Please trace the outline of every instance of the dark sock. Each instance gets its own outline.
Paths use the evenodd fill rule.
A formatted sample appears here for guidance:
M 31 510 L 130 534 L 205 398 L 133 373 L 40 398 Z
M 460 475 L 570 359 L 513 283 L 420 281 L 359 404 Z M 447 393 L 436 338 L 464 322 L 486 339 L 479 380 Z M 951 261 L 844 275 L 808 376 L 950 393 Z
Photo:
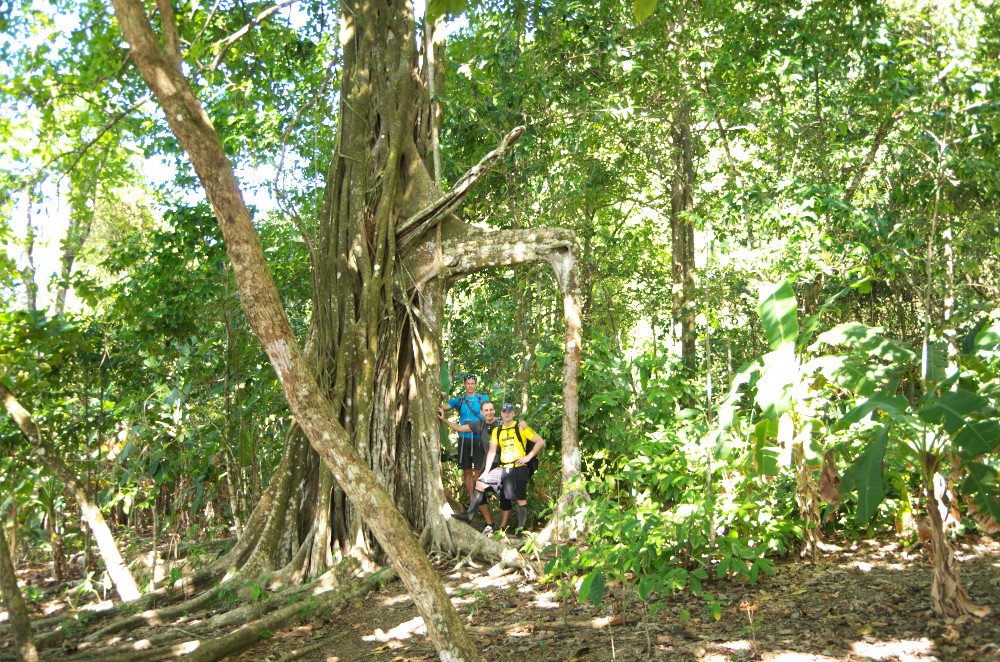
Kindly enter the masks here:
M 518 528 L 523 529 L 526 523 L 527 515 L 528 511 L 526 506 L 518 506 L 517 510 L 517 514 Z
M 484 492 L 476 490 L 474 492 L 466 514 L 470 517 L 472 517 L 483 502 L 485 494 Z

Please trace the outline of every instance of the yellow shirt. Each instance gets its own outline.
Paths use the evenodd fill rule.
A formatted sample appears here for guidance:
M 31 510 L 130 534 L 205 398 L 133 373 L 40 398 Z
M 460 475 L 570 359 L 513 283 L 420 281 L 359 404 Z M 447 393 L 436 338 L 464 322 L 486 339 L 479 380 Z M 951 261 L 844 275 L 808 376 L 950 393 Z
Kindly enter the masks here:
M 526 442 L 533 439 L 537 434 L 529 427 L 519 431 L 524 444 L 520 443 L 515 429 L 518 424 L 516 421 L 509 426 L 502 426 L 494 430 L 492 441 L 497 444 L 501 465 L 510 466 L 518 459 L 527 455 Z

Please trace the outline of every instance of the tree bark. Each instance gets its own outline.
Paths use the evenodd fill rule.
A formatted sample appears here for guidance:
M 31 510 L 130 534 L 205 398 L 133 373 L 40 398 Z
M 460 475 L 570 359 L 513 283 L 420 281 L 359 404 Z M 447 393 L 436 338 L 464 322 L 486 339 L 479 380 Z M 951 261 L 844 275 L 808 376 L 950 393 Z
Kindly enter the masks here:
M 961 581 L 959 566 L 945 530 L 943 513 L 947 513 L 947 507 L 942 500 L 945 482 L 936 472 L 933 466 L 928 469 L 929 475 L 925 477 L 925 497 L 931 535 L 930 542 L 931 558 L 933 567 L 932 590 L 932 606 L 935 612 L 944 617 L 955 618 L 965 615 L 972 615 L 982 617 L 990 613 L 989 607 L 974 605 Z M 932 459 L 932 465 L 937 463 Z
M 671 189 L 671 225 L 673 289 L 672 308 L 675 327 L 679 332 L 682 362 L 689 374 L 693 375 L 696 367 L 695 307 L 694 297 L 695 275 L 694 252 L 694 230 L 691 217 L 694 207 L 694 148 L 691 130 L 689 102 L 683 96 L 674 114 L 672 131 L 673 151 L 673 169 Z
M 242 306 L 278 377 L 295 420 L 372 531 L 406 585 L 442 659 L 475 660 L 479 657 L 436 573 L 395 504 L 353 445 L 351 436 L 334 414 L 340 409 L 322 391 L 290 327 L 230 163 L 210 121 L 178 67 L 163 53 L 138 0 L 114 0 L 113 4 L 130 49 L 131 56 L 165 113 L 172 131 L 191 160 L 221 226 L 238 285 Z M 359 53 L 363 55 L 375 45 L 374 33 L 367 30 L 407 13 L 395 7 L 381 7 L 384 14 L 376 15 L 372 4 L 344 2 L 344 36 L 351 34 L 345 47 L 343 100 L 358 101 L 358 83 L 381 85 L 378 77 L 352 61 Z M 364 274 L 375 287 L 361 288 L 361 309 L 375 311 L 376 296 L 394 296 L 391 274 L 382 273 Z M 360 203 L 350 213 L 364 224 L 371 222 L 370 208 L 357 198 L 371 189 L 349 189 L 343 203 Z M 382 181 L 382 207 L 373 211 L 387 215 L 397 202 L 393 183 Z M 357 367 L 363 379 L 375 381 L 374 351 Z M 359 263 L 372 257 L 354 237 L 348 254 Z M 345 141 L 360 139 L 351 135 L 352 121 L 348 118 L 340 138 L 340 150 L 351 151 Z M 368 339 L 376 343 L 378 320 L 368 319 Z M 405 30 L 388 40 L 398 48 L 405 48 Z M 373 265 L 387 266 L 380 240 Z M 400 145 L 374 145 L 373 152 L 382 149 L 399 152 Z M 328 249 L 339 237 L 323 236 L 324 247 Z M 346 297 L 335 297 L 330 303 L 336 306 L 347 304 Z M 355 403 L 365 413 L 372 401 Z M 358 417 L 359 427 L 368 427 L 370 421 Z
M 42 435 L 30 414 L 15 398 L 14 394 L 5 387 L 0 384 L 0 396 L 5 408 L 31 443 L 38 460 L 60 480 L 73 495 L 84 519 L 93 534 L 103 561 L 120 597 L 125 601 L 131 601 L 139 598 L 140 593 L 135 580 L 122 557 L 112 534 L 97 504 L 91 499 L 65 462 L 55 453 L 53 448 Z
M 420 71 L 411 6 L 384 0 L 343 2 L 341 33 L 343 60 L 337 144 L 329 167 L 315 235 L 313 316 L 303 352 L 292 335 L 235 177 L 210 121 L 175 62 L 164 54 L 138 0 L 113 0 L 134 60 L 164 111 L 173 132 L 191 160 L 220 223 L 235 274 L 242 305 L 277 374 L 295 419 L 280 468 L 227 561 L 252 574 L 281 561 L 290 561 L 280 574 L 287 578 L 318 571 L 331 562 L 330 547 L 374 561 L 384 553 L 406 584 L 443 659 L 477 659 L 477 654 L 411 530 L 422 530 L 430 546 L 503 556 L 503 547 L 451 521 L 441 482 L 436 414 L 445 287 L 450 280 L 487 267 L 546 260 L 556 271 L 568 310 L 576 309 L 575 241 L 567 232 L 536 230 L 521 237 L 525 244 L 512 247 L 491 234 L 467 226 L 452 215 L 469 189 L 521 134 L 520 127 L 445 194 L 433 181 L 433 128 L 427 82 Z M 564 464 L 579 473 L 579 452 L 576 445 L 576 372 L 579 361 L 579 314 L 567 332 L 567 400 L 564 424 Z M 319 458 L 331 470 L 328 477 L 318 467 Z
M 0 528 L 0 584 L 11 622 L 18 658 L 21 662 L 35 662 L 39 659 L 32 634 L 28 612 L 18 587 L 16 574 L 4 531 Z

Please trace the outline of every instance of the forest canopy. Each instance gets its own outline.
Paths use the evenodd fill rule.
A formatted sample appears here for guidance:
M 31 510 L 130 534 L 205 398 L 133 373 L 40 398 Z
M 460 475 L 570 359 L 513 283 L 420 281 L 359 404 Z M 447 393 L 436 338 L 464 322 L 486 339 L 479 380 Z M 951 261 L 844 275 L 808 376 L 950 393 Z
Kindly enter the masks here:
M 917 1 L 502 0 L 214 2 L 48 0 L 0 4 L 0 399 L 0 507 L 12 558 L 49 563 L 54 578 L 74 577 L 73 595 L 176 601 L 223 586 L 305 587 L 354 557 L 367 569 L 395 567 L 409 590 L 441 583 L 430 567 L 399 565 L 428 551 L 502 561 L 600 605 L 610 584 L 630 587 L 646 606 L 685 590 L 717 618 L 724 604 L 705 585 L 718 578 L 755 582 L 788 556 L 821 557 L 829 540 L 886 536 L 930 548 L 935 572 L 926 593 L 935 612 L 951 617 L 984 615 L 966 593 L 951 546 L 957 535 L 1000 531 L 1000 101 L 1000 7 L 984 0 Z M 546 442 L 530 485 L 528 549 L 541 554 L 537 568 L 505 538 L 487 538 L 448 517 L 469 499 L 436 407 L 461 393 L 465 373 L 497 404 L 510 401 Z M 453 612 L 429 633 L 438 650 L 454 636 L 458 659 L 476 659 Z M 205 559 L 168 563 L 170 548 L 201 549 Z M 417 608 L 445 615 L 443 591 Z

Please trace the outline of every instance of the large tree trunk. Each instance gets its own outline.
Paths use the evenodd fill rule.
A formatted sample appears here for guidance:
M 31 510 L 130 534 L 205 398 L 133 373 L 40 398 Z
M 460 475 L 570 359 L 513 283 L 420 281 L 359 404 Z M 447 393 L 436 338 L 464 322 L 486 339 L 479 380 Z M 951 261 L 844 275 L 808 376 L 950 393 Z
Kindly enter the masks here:
M 84 519 L 93 534 L 103 561 L 120 597 L 127 602 L 137 599 L 140 594 L 137 584 L 121 555 L 111 532 L 98 506 L 89 496 L 67 465 L 56 453 L 52 445 L 44 438 L 28 412 L 8 389 L 0 384 L 0 398 L 5 408 L 31 443 L 35 454 L 40 463 L 53 473 L 73 495 Z
M 388 135 L 394 123 L 402 120 L 408 105 L 397 96 L 404 93 L 411 70 L 401 49 L 412 48 L 412 15 L 403 7 L 343 2 L 344 76 L 342 95 L 346 105 L 357 101 L 362 107 L 344 114 L 337 154 L 360 155 L 365 163 L 342 164 L 347 172 L 335 172 L 331 184 L 337 191 L 329 196 L 321 239 L 324 256 L 341 258 L 318 264 L 317 280 L 338 296 L 334 300 L 318 301 L 317 320 L 342 322 L 343 335 L 311 343 L 310 362 L 300 349 L 286 317 L 240 189 L 215 129 L 181 72 L 175 49 L 162 49 L 138 0 L 113 0 L 132 57 L 168 119 L 172 131 L 189 156 L 221 226 L 245 312 L 276 373 L 297 424 L 373 532 L 408 589 L 442 659 L 475 660 L 479 655 L 451 604 L 436 573 L 377 474 L 366 466 L 366 440 L 397 421 L 371 420 L 373 390 L 364 386 L 393 382 L 393 366 L 376 365 L 382 324 L 391 332 L 398 320 L 382 318 L 386 306 L 395 305 L 395 237 L 402 135 Z M 384 106 L 394 112 L 385 117 L 369 115 L 369 97 L 381 86 L 386 86 Z M 325 358 L 340 369 L 337 374 L 312 373 Z M 177 28 L 168 19 L 164 23 L 165 44 L 171 44 Z M 397 165 L 390 169 L 379 166 L 385 158 Z M 362 145 L 362 132 L 370 142 L 374 130 L 376 142 Z M 334 345 L 336 354 L 323 356 L 321 352 Z M 345 420 L 343 411 L 358 415 Z M 333 224 L 334 218 L 350 222 Z
M 323 571 L 335 559 L 330 547 L 374 561 L 384 554 L 406 584 L 443 659 L 474 659 L 478 656 L 412 531 L 423 531 L 426 544 L 457 551 L 486 554 L 514 561 L 501 545 L 451 521 L 441 482 L 436 415 L 445 288 L 450 279 L 492 266 L 548 261 L 555 269 L 570 309 L 575 306 L 575 251 L 572 237 L 556 231 L 535 231 L 518 237 L 472 229 L 451 215 L 469 189 L 521 134 L 520 128 L 443 196 L 432 176 L 433 133 L 426 80 L 419 68 L 412 7 L 386 0 L 342 2 L 343 75 L 338 139 L 327 182 L 315 238 L 313 319 L 304 351 L 300 350 L 286 319 L 238 185 L 210 121 L 182 75 L 175 52 L 161 48 L 138 0 L 113 0 L 133 58 L 165 112 L 173 132 L 190 157 L 223 230 L 244 309 L 277 374 L 296 422 L 275 477 L 226 562 L 254 575 L 282 566 L 277 578 L 291 581 Z M 564 458 L 568 448 L 577 472 L 575 370 L 579 360 L 579 321 L 577 315 L 567 356 L 568 396 L 564 424 Z M 167 37 L 175 30 L 168 19 L 162 27 Z

